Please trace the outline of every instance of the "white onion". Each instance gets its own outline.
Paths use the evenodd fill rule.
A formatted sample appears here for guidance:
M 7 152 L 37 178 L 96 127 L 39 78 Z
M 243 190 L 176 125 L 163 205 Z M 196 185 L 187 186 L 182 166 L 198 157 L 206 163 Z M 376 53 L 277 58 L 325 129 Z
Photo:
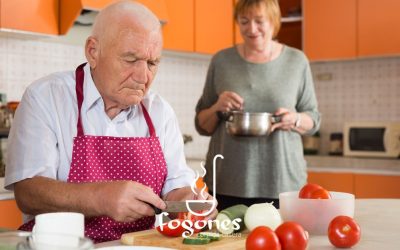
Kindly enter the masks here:
M 282 220 L 279 211 L 271 204 L 273 203 L 262 203 L 258 204 L 254 204 L 249 207 L 245 213 L 244 222 L 246 226 L 250 231 L 257 227 L 258 226 L 266 226 L 274 230 L 282 223 Z

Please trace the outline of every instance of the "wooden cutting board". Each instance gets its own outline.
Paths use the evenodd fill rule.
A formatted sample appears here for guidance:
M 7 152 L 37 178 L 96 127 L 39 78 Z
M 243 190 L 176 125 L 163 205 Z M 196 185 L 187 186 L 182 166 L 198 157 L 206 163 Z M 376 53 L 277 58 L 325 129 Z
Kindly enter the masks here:
M 225 236 L 221 235 L 221 239 L 218 241 L 214 241 L 204 245 L 187 245 L 182 243 L 183 239 L 182 237 L 169 237 L 162 235 L 154 229 L 150 229 L 152 230 L 148 230 L 124 234 L 123 234 L 121 238 L 121 242 L 125 245 L 144 246 L 153 246 L 170 248 L 188 250 L 214 250 L 218 249 L 231 250 L 241 250 L 245 249 L 245 244 L 248 232 L 241 232 L 234 236 Z M 198 237 L 195 233 L 192 237 Z

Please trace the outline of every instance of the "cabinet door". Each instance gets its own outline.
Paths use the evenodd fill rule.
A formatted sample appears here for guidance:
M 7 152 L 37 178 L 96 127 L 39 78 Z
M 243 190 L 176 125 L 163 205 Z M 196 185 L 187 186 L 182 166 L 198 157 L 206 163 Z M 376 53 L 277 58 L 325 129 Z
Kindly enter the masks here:
M 233 0 L 195 0 L 195 50 L 196 52 L 212 54 L 222 49 L 233 46 Z
M 165 49 L 178 50 L 183 51 L 194 52 L 194 0 L 166 0 L 167 9 L 168 15 L 168 22 L 163 26 L 164 46 Z
M 24 31 L 30 32 L 47 34 L 58 35 L 59 31 L 58 32 L 59 9 L 58 0 L 28 0 L 30 1 L 22 0 L 0 0 L 0 28 Z
M 365 174 L 355 174 L 355 193 L 357 198 L 400 198 L 400 176 L 371 175 Z
M 20 226 L 22 225 L 22 221 L 23 221 L 21 212 L 17 206 L 15 200 L 1 200 L 0 203 L 0 228 L 16 229 Z
M 398 27 L 400 23 L 400 1 L 396 0 L 383 0 L 379 1 L 373 0 L 362 0 L 358 2 L 358 22 L 359 26 L 358 31 L 358 40 L 359 56 L 388 55 L 400 54 L 400 31 Z
M 306 54 L 310 60 L 320 60 L 335 59 L 356 58 L 356 14 L 357 0 L 325 0 L 321 1 L 309 0 L 303 0 L 303 20 L 304 24 L 303 37 L 303 47 Z
M 329 191 L 345 192 L 350 193 L 354 193 L 354 175 L 351 173 L 339 173 L 317 172 L 308 172 L 308 182 L 317 184 L 323 187 Z

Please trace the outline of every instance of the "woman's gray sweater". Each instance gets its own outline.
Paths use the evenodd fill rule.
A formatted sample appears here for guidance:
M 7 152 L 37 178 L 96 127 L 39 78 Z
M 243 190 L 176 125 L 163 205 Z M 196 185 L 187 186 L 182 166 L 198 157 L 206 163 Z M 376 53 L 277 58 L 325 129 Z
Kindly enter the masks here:
M 302 144 L 301 135 L 293 131 L 276 130 L 268 136 L 252 137 L 238 137 L 227 134 L 224 121 L 220 121 L 211 137 L 206 163 L 207 172 L 205 179 L 208 187 L 212 190 L 212 167 L 213 159 L 216 154 L 223 154 L 224 160 L 218 159 L 216 169 L 216 189 L 218 194 L 249 198 L 278 198 L 279 193 L 287 191 L 299 190 L 306 182 L 307 176 Z M 218 95 L 224 91 L 233 91 L 240 95 L 244 100 L 245 111 L 254 112 L 265 112 L 274 113 L 280 106 L 294 111 L 307 113 L 314 122 L 314 127 L 307 134 L 313 134 L 319 129 L 320 120 L 310 67 L 307 59 L 301 51 L 285 45 L 279 57 L 267 63 L 251 63 L 242 58 L 235 47 L 229 48 L 221 51 L 214 56 L 210 64 L 203 93 L 196 107 L 196 116 L 202 110 L 210 107 L 218 100 Z M 196 119 L 196 128 L 201 135 L 210 135 L 200 128 Z

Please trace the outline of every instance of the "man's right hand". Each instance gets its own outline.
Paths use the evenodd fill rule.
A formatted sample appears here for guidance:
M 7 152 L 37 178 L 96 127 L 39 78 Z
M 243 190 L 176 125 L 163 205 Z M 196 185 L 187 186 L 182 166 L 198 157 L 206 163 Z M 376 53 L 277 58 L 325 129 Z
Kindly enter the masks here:
M 231 91 L 225 91 L 220 94 L 218 99 L 215 105 L 216 110 L 222 112 L 228 112 L 234 110 L 239 110 L 243 109 L 243 105 L 244 101 L 243 98 L 236 93 Z
M 136 220 L 145 216 L 153 216 L 155 212 L 151 205 L 164 210 L 165 204 L 163 200 L 155 194 L 151 188 L 134 181 L 117 181 L 85 183 L 69 183 L 45 177 L 37 176 L 35 177 L 26 179 L 19 182 L 15 183 L 14 188 L 15 197 L 19 207 L 24 213 L 34 215 L 51 212 L 67 211 L 83 213 L 87 217 L 108 216 L 117 221 L 124 222 L 128 222 Z
M 153 190 L 149 187 L 134 181 L 113 181 L 111 182 L 106 182 L 101 184 L 99 189 L 96 191 L 97 203 L 99 205 L 100 213 L 110 217 L 115 220 L 121 222 L 131 222 L 146 216 L 153 216 L 155 212 L 151 205 L 153 205 L 160 209 L 165 209 L 165 204 L 163 200 L 153 192 Z

